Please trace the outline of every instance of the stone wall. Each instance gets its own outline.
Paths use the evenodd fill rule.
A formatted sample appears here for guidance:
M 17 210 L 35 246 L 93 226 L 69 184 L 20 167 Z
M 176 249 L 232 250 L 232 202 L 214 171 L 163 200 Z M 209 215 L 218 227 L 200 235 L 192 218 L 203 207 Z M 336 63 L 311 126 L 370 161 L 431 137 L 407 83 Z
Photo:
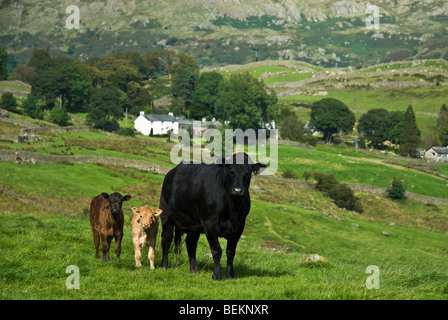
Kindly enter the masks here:
M 54 155 L 42 154 L 24 151 L 19 151 L 19 155 L 24 162 L 35 163 L 71 163 L 76 164 L 89 163 L 96 164 L 120 166 L 138 169 L 139 170 L 154 172 L 160 174 L 166 174 L 170 169 L 170 167 L 140 160 L 110 157 L 90 156 L 80 156 L 58 155 Z M 0 161 L 14 161 L 15 154 L 16 150 L 0 150 Z

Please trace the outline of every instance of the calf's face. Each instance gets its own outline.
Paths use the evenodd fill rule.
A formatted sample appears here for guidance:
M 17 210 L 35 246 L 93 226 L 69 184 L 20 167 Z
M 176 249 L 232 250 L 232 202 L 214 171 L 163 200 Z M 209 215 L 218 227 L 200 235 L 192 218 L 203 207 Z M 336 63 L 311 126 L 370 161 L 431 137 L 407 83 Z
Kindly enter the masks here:
M 120 193 L 111 193 L 113 194 L 109 195 L 106 193 L 102 193 L 101 196 L 106 199 L 109 203 L 109 207 L 111 214 L 116 215 L 118 215 L 122 210 L 122 204 L 124 201 L 128 201 L 132 199 L 133 198 L 129 195 L 122 196 Z
M 146 205 L 146 206 L 138 208 L 136 207 L 132 207 L 132 211 L 134 212 L 134 215 L 138 215 L 138 217 L 137 222 L 141 224 L 141 225 L 144 229 L 148 229 L 157 218 L 162 212 L 162 210 L 158 209 L 151 208 Z

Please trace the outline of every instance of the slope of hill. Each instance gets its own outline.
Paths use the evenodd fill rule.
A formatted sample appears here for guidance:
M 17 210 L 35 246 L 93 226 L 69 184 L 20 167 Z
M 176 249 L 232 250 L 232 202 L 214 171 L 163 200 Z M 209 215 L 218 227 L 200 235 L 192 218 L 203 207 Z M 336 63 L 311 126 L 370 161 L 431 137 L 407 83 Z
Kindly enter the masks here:
M 141 52 L 156 48 L 169 48 L 189 54 L 196 58 L 201 66 L 247 62 L 270 59 L 298 59 L 325 66 L 365 65 L 408 58 L 446 58 L 448 35 L 446 30 L 448 11 L 447 2 L 438 0 L 414 1 L 371 1 L 370 4 L 378 6 L 380 17 L 380 29 L 366 28 L 366 20 L 372 13 L 366 11 L 368 3 L 354 0 L 331 1 L 324 0 L 311 4 L 305 1 L 277 0 L 262 1 L 254 0 L 179 1 L 175 0 L 159 1 L 84 1 L 76 4 L 80 11 L 80 29 L 68 29 L 65 22 L 72 12 L 66 13 L 66 8 L 74 3 L 67 1 L 12 1 L 3 0 L 0 5 L 0 40 L 6 49 L 15 55 L 17 62 L 25 62 L 34 48 L 46 48 L 54 55 L 64 54 L 83 59 L 94 56 L 106 56 L 118 51 L 133 50 Z
M 2 255 L 0 259 L 2 299 L 306 299 L 448 299 L 448 261 L 448 206 L 427 204 L 408 199 L 396 202 L 381 196 L 357 192 L 366 211 L 362 214 L 338 208 L 331 199 L 299 180 L 279 178 L 285 169 L 292 169 L 300 176 L 303 170 L 334 173 L 341 182 L 357 182 L 381 186 L 395 176 L 404 178 L 407 188 L 417 193 L 447 198 L 447 180 L 437 173 L 424 173 L 407 167 L 399 160 L 393 164 L 372 154 L 357 153 L 349 147 L 335 146 L 318 146 L 314 150 L 279 145 L 279 171 L 276 176 L 254 177 L 251 185 L 252 207 L 243 236 L 238 246 L 235 261 L 236 278 L 232 281 L 214 282 L 210 279 L 213 263 L 205 237 L 201 237 L 198 247 L 199 274 L 190 274 L 185 249 L 179 257 L 170 256 L 171 269 L 135 268 L 130 227 L 131 206 L 147 205 L 157 206 L 164 175 L 122 166 L 118 163 L 41 163 L 38 156 L 23 165 L 13 164 L 12 160 L 0 162 L 0 179 L 2 186 L 0 194 L 0 240 Z M 39 133 L 39 142 L 15 143 L 0 141 L 0 152 L 19 150 L 43 155 L 64 156 L 88 155 L 106 159 L 120 158 L 162 163 L 171 168 L 169 157 L 170 145 L 145 138 L 132 138 L 106 135 L 95 131 L 63 132 L 51 131 Z M 88 217 L 89 200 L 98 193 L 116 191 L 133 195 L 133 200 L 124 204 L 125 220 L 125 233 L 121 259 L 103 263 L 95 259 Z M 65 269 L 72 264 L 80 269 L 80 290 L 67 290 Z M 380 273 L 379 289 L 368 289 L 366 267 L 376 265 Z M 319 254 L 329 261 L 308 262 L 305 257 L 310 254 Z M 11 124 L 0 120 L 0 131 L 16 132 Z M 156 251 L 156 266 L 161 264 L 160 233 Z M 445 165 L 439 165 L 442 174 L 448 173 Z

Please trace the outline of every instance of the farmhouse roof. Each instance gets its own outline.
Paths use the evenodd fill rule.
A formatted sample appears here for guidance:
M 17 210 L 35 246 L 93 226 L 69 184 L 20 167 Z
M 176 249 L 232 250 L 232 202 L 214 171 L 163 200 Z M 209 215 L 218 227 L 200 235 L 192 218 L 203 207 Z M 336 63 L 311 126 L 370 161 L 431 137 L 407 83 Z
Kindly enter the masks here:
M 178 121 L 174 116 L 167 114 L 144 114 L 145 118 L 150 121 L 160 121 L 164 122 L 167 121 L 174 122 L 178 122 Z
M 448 147 L 433 147 L 430 149 L 432 149 L 439 154 L 448 154 Z

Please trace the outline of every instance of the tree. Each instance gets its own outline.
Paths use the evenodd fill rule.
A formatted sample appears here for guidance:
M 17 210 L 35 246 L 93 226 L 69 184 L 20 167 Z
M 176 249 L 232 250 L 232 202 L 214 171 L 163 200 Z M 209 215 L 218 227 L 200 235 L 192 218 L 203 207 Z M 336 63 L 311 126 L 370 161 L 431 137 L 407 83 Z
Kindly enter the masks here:
M 33 53 L 29 61 L 27 66 L 29 67 L 33 67 L 37 70 L 35 71 L 44 70 L 48 70 L 52 65 L 52 61 L 51 57 L 48 52 L 44 49 L 36 49 Z
M 2 94 L 0 102 L 0 107 L 9 111 L 15 111 L 17 106 L 17 101 L 15 97 L 12 93 L 8 92 L 3 94 Z
M 10 79 L 13 80 L 17 80 L 22 81 L 29 84 L 31 83 L 31 81 L 35 76 L 36 75 L 35 68 L 31 67 L 24 66 L 23 64 L 18 64 L 12 73 L 11 72 Z
M 68 63 L 61 66 L 60 68 L 67 86 L 66 91 L 62 98 L 65 99 L 64 107 L 71 112 L 77 112 L 84 111 L 86 106 L 89 102 L 90 96 L 93 90 L 91 83 L 86 75 L 79 65 L 75 63 Z
M 443 104 L 440 110 L 437 121 L 437 136 L 442 146 L 448 146 L 448 110 L 447 105 Z
M 192 103 L 193 99 L 193 94 L 197 81 L 197 75 L 196 71 L 192 68 L 188 66 L 182 66 L 176 73 L 172 85 L 172 91 L 174 98 L 178 98 L 182 106 L 182 112 L 185 112 Z
M 386 119 L 387 135 L 387 140 L 388 140 L 394 144 L 398 145 L 401 143 L 401 139 L 403 131 L 405 115 L 405 111 L 392 111 L 390 112 L 389 112 Z
M 27 98 L 23 100 L 22 104 L 22 108 L 24 109 L 25 114 L 32 118 L 39 119 L 43 119 L 45 114 L 43 110 L 46 104 L 42 101 L 36 96 L 31 93 Z
M 87 116 L 87 122 L 97 128 L 109 131 L 115 131 L 114 129 L 118 130 L 119 128 L 117 121 L 123 118 L 123 109 L 120 104 L 121 96 L 119 91 L 117 88 L 109 87 L 104 87 L 95 90 L 91 97 L 91 110 Z
M 65 110 L 65 109 L 59 106 L 57 106 L 53 108 L 50 113 L 50 121 L 55 123 L 61 126 L 65 126 L 69 125 L 70 117 L 66 111 Z
M 62 70 L 56 68 L 52 68 L 48 70 L 41 70 L 37 72 L 36 76 L 32 79 L 31 83 L 32 87 L 31 94 L 44 99 L 48 108 L 52 109 L 58 97 L 59 99 L 61 95 L 65 96 L 68 91 L 68 85 L 66 79 Z
M 416 157 L 416 152 L 417 148 L 420 138 L 421 133 L 416 124 L 415 115 L 413 111 L 412 106 L 409 106 L 405 114 L 404 126 L 401 140 L 400 149 L 401 153 L 406 155 L 409 157 Z
M 320 100 L 313 103 L 311 111 L 310 127 L 316 130 L 321 131 L 324 135 L 324 139 L 326 143 L 331 143 L 333 135 L 341 131 L 345 133 L 351 132 L 355 123 L 355 116 L 343 102 L 333 98 L 326 98 L 321 100 Z
M 0 48 L 0 80 L 7 80 L 8 78 L 8 74 L 7 65 L 8 55 L 6 50 L 2 48 Z
M 383 144 L 387 139 L 387 121 L 388 111 L 384 109 L 371 109 L 360 117 L 358 127 L 358 132 L 364 134 L 365 138 L 371 141 L 373 147 L 377 148 L 381 148 Z
M 214 114 L 215 110 L 215 105 L 223 79 L 224 79 L 222 75 L 217 72 L 203 72 L 199 77 L 193 93 L 193 102 L 190 108 L 189 116 L 195 119 L 200 119 L 204 117 L 208 117 Z
M 222 121 L 230 121 L 230 126 L 234 129 L 239 128 L 244 131 L 250 128 L 256 130 L 264 127 L 264 123 L 268 123 L 277 115 L 278 101 L 275 93 L 268 94 L 264 83 L 255 78 L 250 73 L 246 72 L 244 73 L 231 75 L 229 79 L 223 81 L 215 106 L 215 116 Z
M 386 191 L 389 198 L 394 200 L 399 199 L 404 199 L 405 197 L 405 188 L 403 183 L 401 179 L 395 178 L 393 178 L 388 189 Z
M 283 139 L 287 139 L 295 141 L 303 141 L 303 137 L 305 133 L 304 124 L 299 120 L 294 112 L 287 108 L 281 108 L 279 114 L 279 120 L 281 129 L 280 134 Z

